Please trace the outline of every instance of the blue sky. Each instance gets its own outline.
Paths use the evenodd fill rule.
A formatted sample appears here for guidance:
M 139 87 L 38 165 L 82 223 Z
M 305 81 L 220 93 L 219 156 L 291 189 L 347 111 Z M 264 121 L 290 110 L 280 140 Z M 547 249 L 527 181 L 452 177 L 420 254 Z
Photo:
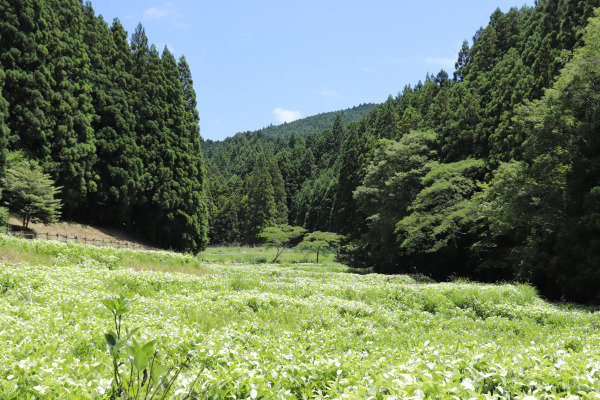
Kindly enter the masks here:
M 197 97 L 202 137 L 206 139 L 221 140 L 238 132 L 259 129 L 266 126 L 320 113 L 348 108 L 363 103 L 378 103 L 425 78 L 426 72 L 437 74 L 442 68 L 452 75 L 455 60 L 463 40 L 470 40 L 479 27 L 487 25 L 491 14 L 498 6 L 504 13 L 514 6 L 533 5 L 533 0 L 463 0 L 455 1 L 353 0 L 253 1 L 127 0 L 96 0 L 91 2 L 96 14 L 101 14 L 109 24 L 117 16 L 131 36 L 139 21 L 144 27 L 149 40 L 161 51 L 166 45 L 177 58 L 184 54 L 190 65 Z

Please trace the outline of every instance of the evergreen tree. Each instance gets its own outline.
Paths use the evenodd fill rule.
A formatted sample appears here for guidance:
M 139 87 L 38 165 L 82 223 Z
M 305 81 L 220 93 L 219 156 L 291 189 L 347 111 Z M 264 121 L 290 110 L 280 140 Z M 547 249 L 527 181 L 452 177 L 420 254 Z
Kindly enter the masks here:
M 175 154 L 169 166 L 176 184 L 171 189 L 171 209 L 165 210 L 169 219 L 168 228 L 169 243 L 178 248 L 198 252 L 205 248 L 207 240 L 207 212 L 204 189 L 204 164 L 200 144 L 200 137 L 198 133 L 198 124 L 197 113 L 192 113 L 189 107 L 191 103 L 195 103 L 192 98 L 193 92 L 191 74 L 187 73 L 187 95 L 175 60 L 166 47 L 162 56 L 162 62 L 165 78 L 167 113 L 164 135 L 171 135 L 170 154 Z
M 577 50 L 551 89 L 547 90 L 542 99 L 525 105 L 520 108 L 515 119 L 515 127 L 526 139 L 523 145 L 523 162 L 503 163 L 496 172 L 490 187 L 487 191 L 484 205 L 487 209 L 494 242 L 509 241 L 501 258 L 497 251 L 488 263 L 494 265 L 498 259 L 511 265 L 520 277 L 531 280 L 550 297 L 557 298 L 566 293 L 578 301 L 598 301 L 600 277 L 597 267 L 598 257 L 598 238 L 600 222 L 597 211 L 600 189 L 600 171 L 598 160 L 600 144 L 597 133 L 600 128 L 597 116 L 600 111 L 600 69 L 597 58 L 600 47 L 600 16 L 590 20 L 583 38 L 585 45 Z
M 263 152 L 258 157 L 255 164 L 254 169 L 248 180 L 248 200 L 245 213 L 246 217 L 244 231 L 244 238 L 247 243 L 252 244 L 260 243 L 261 239 L 259 235 L 265 227 L 277 225 L 278 214 L 275 190 L 269 169 L 270 165 L 269 161 Z
M 0 60 L 6 76 L 3 91 L 3 97 L 8 103 L 8 116 L 4 121 L 10 131 L 9 142 L 10 149 L 22 149 L 29 155 L 43 163 L 49 161 L 51 156 L 50 141 L 52 134 L 49 117 L 49 99 L 55 96 L 50 84 L 52 79 L 48 65 L 49 61 L 48 38 L 53 27 L 45 14 L 49 6 L 40 1 L 17 2 L 3 0 L 0 3 Z
M 8 116 L 8 102 L 3 98 L 2 94 L 2 90 L 4 86 L 6 76 L 0 64 L 0 179 L 4 176 L 6 164 L 6 159 L 8 139 L 10 132 L 8 127 L 6 123 Z
M 338 177 L 332 213 L 333 225 L 336 231 L 345 235 L 349 235 L 354 238 L 358 238 L 361 232 L 365 215 L 359 211 L 353 197 L 353 192 L 360 184 L 364 177 L 369 158 L 369 154 L 372 147 L 372 139 L 366 130 L 366 124 L 363 120 L 361 124 L 350 124 L 347 128 L 348 134 L 343 149 L 341 157 L 341 164 Z
M 333 125 L 332 132 L 335 151 L 338 152 L 344 140 L 344 124 L 342 118 L 341 113 L 337 113 Z
M 285 224 L 288 220 L 288 211 L 286 194 L 284 182 L 280 171 L 278 165 L 273 156 L 269 156 L 268 159 L 268 170 L 273 185 L 276 207 L 277 210 L 276 219 L 277 224 Z
M 185 103 L 185 110 L 187 115 L 187 119 L 189 135 L 191 141 L 199 140 L 200 129 L 199 131 L 199 115 L 197 109 L 196 93 L 193 87 L 193 80 L 189 66 L 184 56 L 181 56 L 178 63 L 178 67 L 180 80 L 183 86 L 184 99 Z
M 43 172 L 41 167 L 34 161 L 23 159 L 20 153 L 14 153 L 5 177 L 2 181 L 3 187 L 2 197 L 8 209 L 13 213 L 22 218 L 22 228 L 26 230 L 30 221 L 39 221 L 45 224 L 57 221 L 60 215 L 61 201 L 55 197 L 60 189 L 54 186 L 54 182 L 49 175 Z
M 92 171 L 96 156 L 94 131 L 91 125 L 93 111 L 91 93 L 92 89 L 89 83 L 90 60 L 88 54 L 88 49 L 83 40 L 83 33 L 86 28 L 83 22 L 83 11 L 80 2 L 76 0 L 62 1 L 55 0 L 46 3 L 47 8 L 44 18 L 49 23 L 47 48 L 50 60 L 46 65 L 49 71 L 51 79 L 49 83 L 54 95 L 49 98 L 50 110 L 46 117 L 51 131 L 51 160 L 43 165 L 51 172 L 58 185 L 63 187 L 61 196 L 64 204 L 64 213 L 67 218 L 79 216 L 81 211 L 85 208 L 88 194 L 96 191 L 97 187 Z
M 135 138 L 135 117 L 132 111 L 133 97 L 133 86 L 131 50 L 127 41 L 127 35 L 119 21 L 115 19 L 111 28 L 100 18 L 95 17 L 90 4 L 83 9 L 87 28 L 83 36 L 89 48 L 92 71 L 90 75 L 95 90 L 91 93 L 95 114 L 92 124 L 95 133 L 97 158 L 93 168 L 93 174 L 97 182 L 98 190 L 90 194 L 88 201 L 89 205 L 86 219 L 96 223 L 131 227 L 131 215 L 138 189 L 138 179 L 141 169 L 141 163 Z

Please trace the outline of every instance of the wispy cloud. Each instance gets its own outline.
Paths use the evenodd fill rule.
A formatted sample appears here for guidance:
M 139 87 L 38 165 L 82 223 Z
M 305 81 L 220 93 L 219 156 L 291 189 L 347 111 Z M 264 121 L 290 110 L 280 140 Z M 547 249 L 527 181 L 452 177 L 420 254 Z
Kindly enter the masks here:
M 330 97 L 342 98 L 343 96 L 340 94 L 334 91 L 330 90 L 323 90 L 319 92 L 320 95 Z
M 182 12 L 174 6 L 174 4 L 170 2 L 166 2 L 163 6 L 152 7 L 145 10 L 143 14 L 145 18 L 154 19 L 160 19 L 169 21 L 174 26 L 178 28 L 182 28 L 186 29 L 190 27 L 190 24 L 184 21 L 184 16 Z
M 273 111 L 273 112 L 276 120 L 281 123 L 288 122 L 288 123 L 302 118 L 300 111 L 288 110 L 278 107 Z
M 175 15 L 176 11 L 172 8 L 172 3 L 166 3 L 168 4 L 164 7 L 152 7 L 144 11 L 144 16 L 147 17 L 154 18 L 158 18 L 158 19 L 167 17 Z

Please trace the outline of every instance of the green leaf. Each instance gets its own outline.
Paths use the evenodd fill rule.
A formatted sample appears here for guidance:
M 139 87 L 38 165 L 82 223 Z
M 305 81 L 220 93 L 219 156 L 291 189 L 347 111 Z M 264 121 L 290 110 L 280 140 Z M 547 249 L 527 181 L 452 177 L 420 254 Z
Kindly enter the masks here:
M 153 354 L 154 350 L 154 345 L 156 344 L 157 340 L 158 339 L 154 339 L 145 344 L 142 348 L 142 351 L 149 357 Z
M 102 300 L 102 302 L 114 315 L 115 309 L 115 305 L 112 299 L 111 298 L 107 298 Z
M 105 339 L 109 346 L 114 348 L 116 346 L 117 342 L 117 335 L 113 332 L 112 331 L 110 332 L 105 333 Z
M 134 367 L 139 371 L 141 371 L 147 368 L 148 364 L 148 358 L 144 352 L 139 347 L 137 348 L 136 348 L 133 355 L 133 359 Z

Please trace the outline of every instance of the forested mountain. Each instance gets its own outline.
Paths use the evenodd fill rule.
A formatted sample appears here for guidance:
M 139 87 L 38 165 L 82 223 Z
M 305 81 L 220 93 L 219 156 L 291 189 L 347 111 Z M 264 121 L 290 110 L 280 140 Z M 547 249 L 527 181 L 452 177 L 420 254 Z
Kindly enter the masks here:
M 389 273 L 420 272 L 442 280 L 452 276 L 466 276 L 484 280 L 522 279 L 536 284 L 548 297 L 599 302 L 600 272 L 598 265 L 600 226 L 597 210 L 600 181 L 600 145 L 598 140 L 600 64 L 598 60 L 599 18 L 591 18 L 600 1 L 540 0 L 532 7 L 493 12 L 488 25 L 476 32 L 471 42 L 464 42 L 452 74 L 442 71 L 404 89 L 357 121 L 344 126 L 339 116 L 329 129 L 303 138 L 292 134 L 289 140 L 272 140 L 261 132 L 247 133 L 225 142 L 217 149 L 212 145 L 205 148 L 209 175 L 210 239 L 216 242 L 254 242 L 244 229 L 251 203 L 259 196 L 255 176 L 260 172 L 268 182 L 261 158 L 268 160 L 271 183 L 260 196 L 268 197 L 269 219 L 253 222 L 261 227 L 273 223 L 275 215 L 287 212 L 287 222 L 313 230 L 332 230 L 346 235 L 345 258 L 350 264 Z
M 0 170 L 4 170 L 6 150 L 20 151 L 41 165 L 62 189 L 63 216 L 69 219 L 123 227 L 138 232 L 157 245 L 192 251 L 203 249 L 206 243 L 207 220 L 204 187 L 205 180 L 195 96 L 189 68 L 184 57 L 176 61 L 166 48 L 161 54 L 148 42 L 143 27 L 138 26 L 130 44 L 127 33 L 116 18 L 110 27 L 101 17 L 95 16 L 91 4 L 73 0 L 0 0 Z
M 332 127 L 338 112 L 341 116 L 344 124 L 359 120 L 366 114 L 375 108 L 377 104 L 368 103 L 339 111 L 321 113 L 316 115 L 303 118 L 289 123 L 285 123 L 278 125 L 271 125 L 260 130 L 262 134 L 269 138 L 276 139 L 280 138 L 288 141 L 294 135 L 299 136 L 305 139 L 312 134 L 318 134 Z

